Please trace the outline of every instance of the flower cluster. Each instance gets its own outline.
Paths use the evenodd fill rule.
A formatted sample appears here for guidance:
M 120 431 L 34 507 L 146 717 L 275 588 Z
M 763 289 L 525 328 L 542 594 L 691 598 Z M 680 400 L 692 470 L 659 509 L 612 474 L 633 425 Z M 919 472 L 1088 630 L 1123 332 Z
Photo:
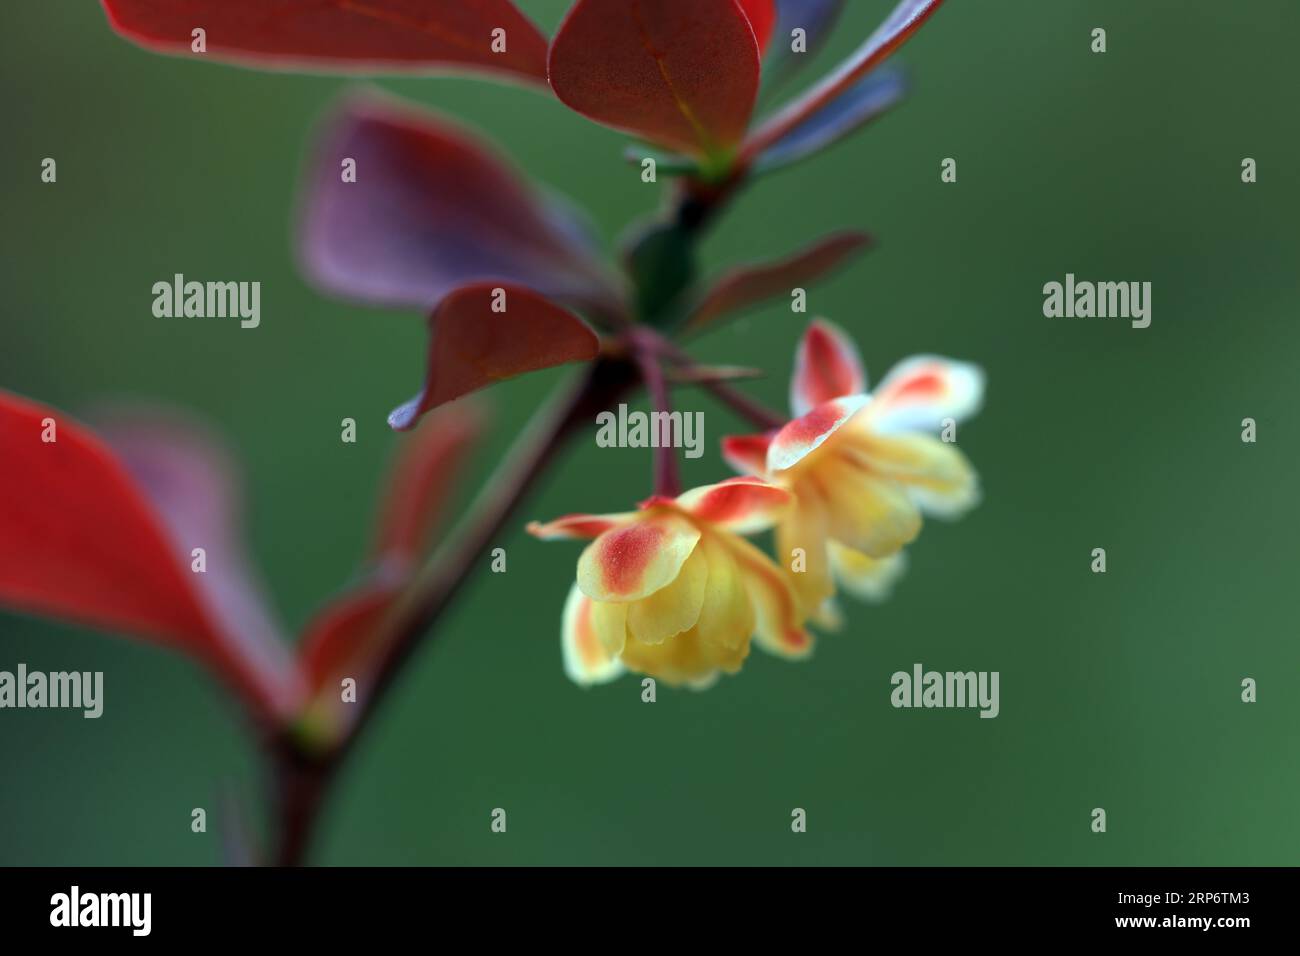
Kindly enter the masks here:
M 696 689 L 710 686 L 720 674 L 738 672 L 748 653 L 751 636 L 767 651 L 789 658 L 805 657 L 813 648 L 807 620 L 835 628 L 840 617 L 833 603 L 836 587 L 865 600 L 882 600 L 903 569 L 903 550 L 920 532 L 923 513 L 956 518 L 977 503 L 977 477 L 964 455 L 942 433 L 955 437 L 956 424 L 979 410 L 984 380 L 978 367 L 930 355 L 905 360 L 887 374 L 874 394 L 867 394 L 865 373 L 853 342 L 834 325 L 819 319 L 808 328 L 798 351 L 791 391 L 793 421 L 764 434 L 725 438 L 723 457 L 745 476 L 692 490 L 674 498 L 652 497 L 631 513 L 608 515 L 575 514 L 528 528 L 541 539 L 594 539 L 583 552 L 563 615 L 562 645 L 565 670 L 576 683 L 587 685 L 612 680 L 628 669 Z M 777 563 L 741 536 L 775 528 Z
M 622 390 L 644 381 L 662 409 L 669 377 L 723 389 L 727 371 L 701 368 L 671 340 L 818 279 L 870 244 L 864 233 L 838 233 L 776 261 L 734 268 L 705 283 L 696 277 L 695 245 L 703 225 L 748 181 L 823 150 L 894 106 L 904 93 L 899 72 L 876 69 L 932 15 L 941 0 L 902 0 L 879 28 L 820 82 L 756 122 L 760 92 L 773 90 L 830 37 L 845 0 L 576 0 L 550 40 L 508 0 L 373 0 L 365 5 L 286 0 L 267 18 L 260 0 L 191 0 L 166 6 L 149 0 L 103 0 L 114 29 L 148 48 L 263 69 L 475 71 L 548 92 L 572 110 L 642 141 L 631 155 L 652 160 L 677 185 L 669 211 L 632 230 L 623 245 L 622 275 L 604 263 L 580 212 L 525 180 L 487 145 L 454 123 L 371 92 L 350 96 L 326 126 L 312 157 L 302 194 L 298 244 L 303 270 L 323 289 L 356 301 L 423 310 L 430 329 L 424 386 L 388 417 L 394 429 L 413 430 L 426 413 L 505 378 L 570 362 L 587 362 Z M 540 537 L 592 537 L 563 615 L 567 672 L 583 684 L 606 679 L 626 668 L 697 687 L 740 668 L 753 638 L 774 653 L 799 658 L 812 649 L 807 623 L 833 624 L 835 589 L 878 599 L 897 576 L 924 513 L 955 514 L 972 505 L 976 478 L 960 452 L 932 433 L 976 410 L 982 385 L 975 368 L 936 358 L 910 359 L 889 374 L 870 398 L 853 344 L 827 323 L 815 323 L 801 345 L 792 392 L 793 419 L 761 434 L 726 439 L 722 453 L 743 476 L 682 494 L 670 479 L 634 513 L 566 518 L 531 528 Z M 266 713 L 294 716 L 344 660 L 356 673 L 371 673 L 419 628 L 429 595 L 412 589 L 424 534 L 394 525 L 385 533 L 402 547 L 381 551 L 364 583 L 311 627 L 301 660 L 287 663 L 267 614 L 238 581 L 242 567 L 209 511 L 203 528 L 221 552 L 219 574 L 178 577 L 169 550 L 196 535 L 197 518 L 152 514 L 148 489 L 137 488 L 93 437 L 66 423 L 63 452 L 41 455 L 31 444 L 31 410 L 12 403 L 4 410 L 33 482 L 79 448 L 87 483 L 110 471 L 117 494 L 69 507 L 84 518 L 83 539 L 127 520 L 135 535 L 128 560 L 86 567 L 84 593 L 52 583 L 75 550 L 28 565 L 12 547 L 0 563 L 0 599 L 187 644 L 218 665 Z M 152 595 L 178 594 L 176 608 L 111 580 L 127 566 Z M 776 561 L 743 538 L 775 527 Z M 392 518 L 425 528 L 426 503 Z M 427 498 L 409 481 L 398 484 L 393 501 Z M 407 611 L 400 639 L 389 635 L 394 607 Z M 74 542 L 73 529 L 40 532 Z M 200 485 L 201 467 L 178 472 Z

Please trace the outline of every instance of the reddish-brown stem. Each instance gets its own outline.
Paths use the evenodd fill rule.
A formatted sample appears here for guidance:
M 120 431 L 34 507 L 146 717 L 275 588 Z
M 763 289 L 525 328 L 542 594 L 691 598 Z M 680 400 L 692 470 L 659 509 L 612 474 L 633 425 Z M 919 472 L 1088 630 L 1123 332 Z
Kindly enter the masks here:
M 771 409 L 724 382 L 714 381 L 707 381 L 700 384 L 719 401 L 729 407 L 739 415 L 762 430 L 767 431 L 783 427 L 791 419 Z
M 770 409 L 724 382 L 704 378 L 698 384 L 739 415 L 764 431 L 780 428 L 789 421 L 789 417 Z M 674 363 L 677 367 L 689 370 L 698 369 L 698 364 L 688 352 L 667 338 L 656 333 L 643 332 L 645 342 Z
M 649 342 L 637 338 L 634 345 L 635 357 L 650 396 L 652 409 L 663 414 L 660 418 L 652 418 L 652 427 L 658 427 L 658 434 L 652 436 L 654 480 L 654 495 L 669 498 L 675 498 L 682 493 L 677 456 L 673 443 L 671 416 L 671 402 L 667 385 L 655 346 Z
M 270 742 L 269 750 L 273 776 L 271 783 L 276 825 L 275 836 L 276 844 L 271 862 L 278 866 L 297 866 L 303 862 L 331 780 L 338 767 L 338 758 L 314 758 L 301 750 L 288 736 Z

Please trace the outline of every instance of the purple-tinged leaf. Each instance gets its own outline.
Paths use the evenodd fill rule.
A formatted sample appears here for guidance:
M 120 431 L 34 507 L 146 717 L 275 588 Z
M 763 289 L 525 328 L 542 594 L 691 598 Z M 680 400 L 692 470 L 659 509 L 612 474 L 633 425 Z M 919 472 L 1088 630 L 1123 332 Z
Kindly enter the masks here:
M 238 655 L 291 692 L 288 696 L 296 699 L 303 688 L 293 686 L 296 680 L 292 656 L 258 575 L 242 541 L 243 505 L 236 466 L 218 439 L 198 422 L 171 411 L 118 408 L 97 424 L 97 431 L 111 447 L 165 524 L 182 560 L 189 562 L 193 548 L 203 548 L 205 571 L 192 576 L 226 641 L 238 646 Z
M 742 160 L 751 161 L 847 91 L 909 39 L 938 8 L 943 0 L 901 0 L 877 30 L 829 75 L 767 120 L 748 137 L 742 149 Z
M 907 84 L 901 71 L 888 69 L 865 76 L 838 98 L 833 100 L 758 156 L 753 164 L 757 173 L 774 171 L 821 152 L 860 129 L 899 103 L 907 93 Z
M 765 87 L 785 80 L 811 59 L 822 49 L 833 33 L 835 25 L 844 7 L 844 0 L 776 0 L 777 19 L 771 43 L 765 55 L 763 66 Z M 806 52 L 794 53 L 792 47 L 794 29 L 803 29 L 806 43 Z
M 790 257 L 767 263 L 738 267 L 723 274 L 695 306 L 687 321 L 687 328 L 694 331 L 712 323 L 721 317 L 741 311 L 776 296 L 788 296 L 793 287 L 812 283 L 832 271 L 848 258 L 870 245 L 871 237 L 864 233 L 850 231 L 829 236 Z
M 493 280 L 524 285 L 561 301 L 598 310 L 616 309 L 614 286 L 585 243 L 578 240 L 572 216 L 527 186 L 483 144 L 443 118 L 384 97 L 369 95 L 349 99 L 330 123 L 312 162 L 300 223 L 300 254 L 306 274 L 330 293 L 365 302 L 430 310 L 449 292 L 467 283 Z

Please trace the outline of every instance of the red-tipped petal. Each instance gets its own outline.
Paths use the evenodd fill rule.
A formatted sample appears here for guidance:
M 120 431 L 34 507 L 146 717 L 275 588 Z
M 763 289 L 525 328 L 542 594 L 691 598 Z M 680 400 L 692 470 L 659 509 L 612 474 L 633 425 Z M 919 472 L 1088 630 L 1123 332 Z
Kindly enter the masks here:
M 775 432 L 743 436 L 725 436 L 722 442 L 722 457 L 733 469 L 744 475 L 762 476 L 766 474 L 766 464 L 768 449 Z
M 792 503 L 792 494 L 787 490 L 753 476 L 742 476 L 728 479 L 713 485 L 703 486 L 687 491 L 676 499 L 676 505 L 697 520 L 726 529 L 737 534 L 751 534 L 772 527 Z
M 597 537 L 580 555 L 577 572 L 577 582 L 587 596 L 601 602 L 627 602 L 641 599 L 670 584 L 675 580 L 700 539 L 700 530 L 684 517 L 671 511 L 665 510 L 649 517 L 614 528 Z
M 831 102 L 850 89 L 864 76 L 882 62 L 916 32 L 941 4 L 943 0 L 902 0 L 880 26 L 833 72 L 761 125 L 745 142 L 743 157 L 751 159 L 802 125 Z
M 866 377 L 858 351 L 851 338 L 839 327 L 824 319 L 818 319 L 811 323 L 799 345 L 791 387 L 791 406 L 795 416 L 803 416 L 817 406 L 836 398 L 863 393 L 866 389 Z
M 760 57 L 754 30 L 735 0 L 577 0 L 552 43 L 549 64 L 550 83 L 561 100 L 576 111 L 600 123 L 689 154 L 714 156 L 729 153 L 745 133 L 759 87 Z
M 912 431 L 939 431 L 947 417 L 959 422 L 975 414 L 983 403 L 984 373 L 978 366 L 937 356 L 920 355 L 906 359 L 896 365 L 881 381 L 873 394 L 867 417 L 873 429 L 885 434 Z
M 232 0 L 102 0 L 111 24 L 118 33 L 151 50 L 271 69 L 299 69 L 356 72 L 473 70 L 544 85 L 547 40 L 510 0 Z M 195 52 L 194 30 L 203 29 L 206 52 Z M 494 53 L 493 42 L 504 40 L 504 51 Z
M 430 319 L 431 335 L 426 382 L 422 393 L 390 414 L 389 424 L 400 431 L 411 428 L 422 414 L 435 407 L 503 379 L 570 362 L 595 359 L 599 350 L 599 338 L 581 319 L 530 290 L 520 287 L 479 284 L 461 288 L 446 297 Z
M 860 232 L 843 232 L 825 238 L 787 258 L 770 262 L 740 267 L 724 273 L 695 306 L 688 321 L 688 327 L 699 328 L 725 316 L 736 313 L 778 296 L 789 296 L 794 288 L 811 284 L 826 276 L 851 257 L 871 245 L 871 236 Z
M 793 467 L 818 448 L 867 405 L 870 400 L 866 395 L 855 395 L 826 402 L 784 426 L 773 438 L 768 448 L 767 469 L 769 473 L 776 473 Z
M 567 303 L 607 305 L 613 297 L 610 281 L 594 258 L 571 210 L 535 192 L 487 146 L 446 119 L 387 97 L 369 94 L 348 98 L 331 120 L 314 154 L 301 207 L 299 253 L 306 274 L 328 292 L 359 301 L 429 310 L 456 287 L 476 281 L 518 282 Z
M 215 495 L 212 514 L 200 511 L 192 489 L 177 487 L 176 481 L 193 479 L 194 460 L 148 477 L 164 501 L 158 510 L 119 458 L 94 435 L 61 413 L 0 391 L 0 445 L 5 455 L 0 494 L 0 601 L 16 608 L 144 638 L 187 651 L 214 666 L 260 709 L 283 716 L 293 705 L 292 675 L 285 674 L 269 620 L 240 575 L 230 571 L 237 555 L 218 525 L 225 516 L 217 485 L 204 486 Z M 191 552 L 201 546 L 211 564 L 203 574 L 191 570 Z M 135 456 L 141 467 L 147 456 L 136 438 Z
M 563 516 L 548 522 L 530 522 L 527 528 L 528 533 L 544 541 L 559 540 L 578 540 L 593 539 L 614 528 L 631 520 L 635 515 L 631 513 L 601 515 L 589 514 L 575 514 Z
M 459 472 L 482 431 L 482 415 L 468 402 L 440 409 L 429 417 L 404 444 L 381 496 L 373 555 L 376 560 L 395 560 L 404 565 L 415 562 L 428 545 L 430 536 L 440 518 Z

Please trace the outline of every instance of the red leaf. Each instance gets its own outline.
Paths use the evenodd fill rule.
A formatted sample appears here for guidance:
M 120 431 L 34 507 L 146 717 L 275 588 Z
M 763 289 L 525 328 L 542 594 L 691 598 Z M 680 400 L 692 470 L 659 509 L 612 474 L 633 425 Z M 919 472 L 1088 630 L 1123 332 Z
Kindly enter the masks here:
M 430 318 L 431 334 L 426 382 L 423 392 L 390 414 L 388 423 L 398 431 L 411 428 L 423 412 L 505 378 L 570 362 L 595 359 L 599 349 L 598 336 L 580 319 L 527 288 L 483 283 L 460 288 L 446 297 Z
M 943 0 L 901 0 L 879 28 L 832 73 L 765 122 L 745 141 L 742 157 L 749 160 L 783 138 L 853 86 L 865 75 L 881 63 L 917 31 L 941 4 Z
M 451 290 L 470 282 L 494 280 L 522 283 L 558 300 L 615 309 L 613 288 L 567 208 L 538 198 L 497 156 L 465 131 L 438 116 L 385 97 L 367 95 L 348 99 L 331 122 L 315 156 L 302 205 L 300 252 L 305 271 L 329 292 L 363 301 L 430 310 Z M 344 161 L 355 162 L 355 182 L 343 181 Z
M 88 431 L 53 410 L 0 391 L 0 445 L 7 453 L 0 486 L 0 600 L 19 609 L 142 637 L 189 652 L 213 665 L 262 711 L 282 716 L 293 706 L 290 675 L 276 672 L 264 654 L 251 648 L 246 635 L 232 635 L 222 626 L 227 621 L 213 605 L 219 596 L 206 591 L 214 582 L 190 570 L 190 548 L 205 545 L 181 540 L 112 451 Z M 55 441 L 42 441 L 52 421 Z
M 776 0 L 738 0 L 739 4 L 749 21 L 754 31 L 760 52 L 767 50 L 777 18 Z
M 427 546 L 461 466 L 482 431 L 482 416 L 470 402 L 442 408 L 432 415 L 402 445 L 399 456 L 380 499 L 373 558 L 404 564 L 414 563 Z
M 122 35 L 151 50 L 275 69 L 316 69 L 373 72 L 399 70 L 435 71 L 450 66 L 507 75 L 533 82 L 545 84 L 547 40 L 510 0 L 234 0 L 102 0 L 111 24 Z M 494 29 L 505 29 L 506 52 L 492 52 Z M 205 30 L 206 53 L 193 52 L 194 29 Z
M 789 294 L 792 288 L 815 281 L 833 270 L 848 258 L 871 244 L 871 237 L 861 232 L 844 232 L 827 237 L 791 257 L 773 262 L 736 268 L 724 274 L 703 297 L 695 307 L 687 323 L 688 327 L 697 329 L 723 316 L 749 307 L 772 297 Z
M 340 698 L 334 689 L 341 678 L 350 677 L 358 682 L 359 690 L 363 691 L 384 636 L 382 626 L 397 597 L 403 592 L 407 579 L 400 577 L 387 579 L 376 577 L 340 596 L 322 608 L 305 629 L 301 646 L 302 669 L 318 703 L 322 696 L 318 692 L 328 686 L 332 687 L 327 699 L 332 703 Z
M 549 69 L 551 85 L 562 102 L 597 122 L 693 155 L 726 156 L 745 134 L 759 85 L 760 60 L 755 32 L 735 0 L 578 0 L 557 33 L 550 51 Z

